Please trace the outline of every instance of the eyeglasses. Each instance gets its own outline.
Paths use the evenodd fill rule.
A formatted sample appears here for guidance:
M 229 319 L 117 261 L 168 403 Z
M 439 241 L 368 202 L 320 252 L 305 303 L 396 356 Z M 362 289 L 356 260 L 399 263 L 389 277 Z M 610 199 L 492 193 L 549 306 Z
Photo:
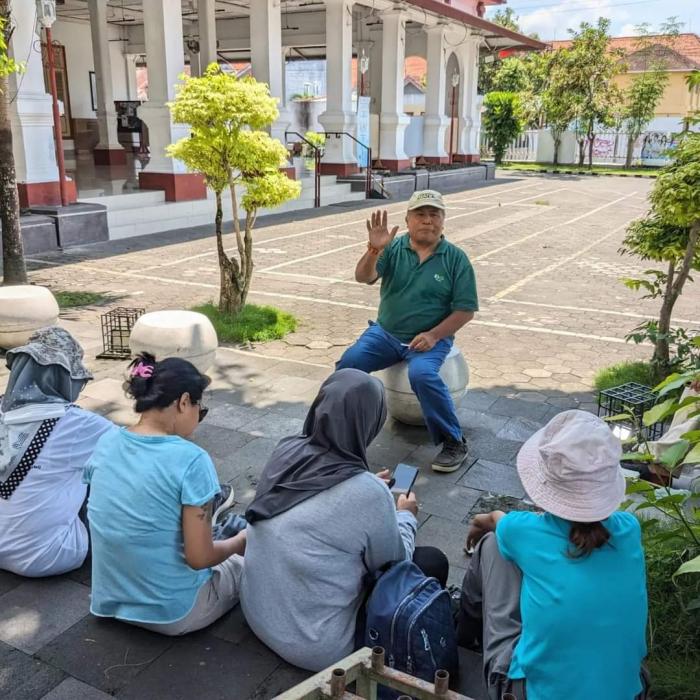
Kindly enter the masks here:
M 208 407 L 200 406 L 199 409 L 198 422 L 201 423 L 207 415 L 209 413 L 209 409 Z

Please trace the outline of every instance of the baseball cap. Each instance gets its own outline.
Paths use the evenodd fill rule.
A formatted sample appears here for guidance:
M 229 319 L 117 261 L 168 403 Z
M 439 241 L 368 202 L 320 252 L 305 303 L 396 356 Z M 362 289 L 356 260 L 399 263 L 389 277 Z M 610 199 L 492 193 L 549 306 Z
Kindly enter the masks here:
M 422 207 L 427 206 L 435 207 L 444 211 L 446 207 L 442 197 L 441 193 L 433 190 L 424 190 L 414 192 L 409 201 L 407 209 L 409 211 Z

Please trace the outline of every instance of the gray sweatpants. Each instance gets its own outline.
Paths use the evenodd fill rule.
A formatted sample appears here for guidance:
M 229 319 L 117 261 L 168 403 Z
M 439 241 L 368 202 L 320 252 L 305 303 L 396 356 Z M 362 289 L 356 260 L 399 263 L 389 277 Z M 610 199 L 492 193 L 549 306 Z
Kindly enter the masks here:
M 206 627 L 214 622 L 236 605 L 239 600 L 240 584 L 243 570 L 244 558 L 238 555 L 233 555 L 228 559 L 212 568 L 212 575 L 208 582 L 200 588 L 193 607 L 185 617 L 175 622 L 162 624 L 132 622 L 131 624 L 162 634 L 170 636 L 180 636 Z
M 458 634 L 458 640 L 461 645 L 468 646 L 475 640 L 480 640 L 483 651 L 483 670 L 490 700 L 502 700 L 505 693 L 511 693 L 518 700 L 525 695 L 521 689 L 522 683 L 510 681 L 507 677 L 513 650 L 521 634 L 520 596 L 522 576 L 517 566 L 501 557 L 494 533 L 487 533 L 476 547 L 466 572 L 462 586 Z

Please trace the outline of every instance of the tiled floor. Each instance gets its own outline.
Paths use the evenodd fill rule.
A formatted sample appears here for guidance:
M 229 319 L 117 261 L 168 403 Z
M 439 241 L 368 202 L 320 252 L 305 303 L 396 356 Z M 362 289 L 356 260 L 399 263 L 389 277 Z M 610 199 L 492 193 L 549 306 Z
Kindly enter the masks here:
M 625 345 L 623 335 L 656 307 L 621 285 L 617 277 L 645 267 L 617 254 L 625 223 L 643 212 L 648 183 L 636 180 L 532 177 L 448 195 L 449 217 L 447 235 L 468 250 L 478 276 L 483 311 L 456 339 L 470 363 L 471 387 L 458 412 L 470 444 L 470 459 L 454 474 L 437 475 L 427 468 L 433 452 L 425 431 L 389 421 L 369 452 L 372 465 L 379 470 L 405 460 L 422 468 L 416 487 L 421 509 L 418 542 L 443 547 L 451 563 L 450 582 L 460 583 L 467 561 L 462 550 L 469 513 L 485 492 L 523 496 L 513 461 L 522 442 L 559 410 L 577 406 L 592 409 L 591 377 L 597 368 L 622 359 L 649 355 L 649 349 Z M 276 304 L 294 312 L 301 319 L 298 331 L 285 340 L 249 348 L 221 348 L 212 374 L 211 413 L 194 438 L 213 455 L 221 480 L 232 483 L 242 507 L 252 499 L 260 472 L 280 436 L 297 431 L 319 384 L 347 344 L 375 313 L 377 290 L 352 283 L 352 270 L 363 243 L 365 210 L 329 207 L 314 216 L 270 217 L 256 232 L 256 274 L 250 301 Z M 114 694 L 118 698 L 264 700 L 299 681 L 306 674 L 285 664 L 254 638 L 237 608 L 212 627 L 185 639 L 169 639 L 109 620 L 98 620 L 88 614 L 89 566 L 53 580 L 30 581 L 0 572 L 0 697 L 15 700 L 98 700 Z M 218 276 L 212 238 L 178 232 L 92 246 L 44 256 L 32 262 L 31 280 L 58 289 L 107 291 L 115 297 L 114 303 L 155 309 L 189 307 L 215 296 Z M 101 348 L 98 318 L 104 306 L 66 312 L 60 321 L 82 341 L 96 378 L 83 395 L 82 404 L 125 424 L 134 419 L 120 389 L 124 364 L 92 359 Z M 463 654 L 462 688 L 475 698 L 483 698 L 477 657 Z M 678 315 L 696 326 L 700 288 L 691 287 L 679 302 Z M 390 214 L 399 224 L 405 205 L 390 201 Z M 0 368 L 0 387 L 7 372 Z

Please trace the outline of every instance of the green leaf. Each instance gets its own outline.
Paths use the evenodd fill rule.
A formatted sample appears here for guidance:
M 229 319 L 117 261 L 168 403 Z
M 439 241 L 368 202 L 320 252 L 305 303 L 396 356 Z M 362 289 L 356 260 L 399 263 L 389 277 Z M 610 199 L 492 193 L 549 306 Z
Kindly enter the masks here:
M 655 459 L 653 455 L 649 453 L 631 452 L 623 453 L 622 457 L 622 461 L 630 461 L 635 462 L 639 461 L 644 462 L 651 462 Z
M 654 391 L 658 393 L 660 397 L 663 396 L 669 392 L 684 386 L 690 379 L 687 374 L 682 374 L 674 373 L 670 375 L 655 387 Z
M 627 413 L 620 413 L 610 416 L 603 417 L 605 422 L 616 422 L 627 421 L 631 421 L 635 418 L 631 414 Z
M 636 480 L 628 479 L 626 489 L 626 494 L 645 493 L 654 492 L 655 488 L 651 483 L 645 480 L 641 479 Z
M 687 440 L 681 440 L 674 444 L 664 452 L 660 459 L 661 462 L 670 469 L 674 469 L 683 459 L 688 451 L 690 444 Z
M 700 463 L 700 443 L 697 443 L 688 453 L 682 463 L 683 464 L 691 464 Z M 695 432 L 700 432 L 700 431 L 692 431 Z
M 689 496 L 683 493 L 677 494 L 670 494 L 657 499 L 655 505 L 662 507 L 677 505 L 682 505 L 688 500 Z
M 676 571 L 673 576 L 674 581 L 677 576 L 693 573 L 700 573 L 700 555 L 681 565 Z
M 683 439 L 687 440 L 691 443 L 696 443 L 694 442 L 700 441 L 700 430 L 692 430 L 685 433 L 680 436 Z
M 677 406 L 677 402 L 673 398 L 665 400 L 661 403 L 656 405 L 644 413 L 643 418 L 643 424 L 648 427 L 662 420 L 673 412 Z
M 700 597 L 699 597 L 692 600 L 685 606 L 685 610 L 687 611 L 691 611 L 695 610 L 700 609 Z

